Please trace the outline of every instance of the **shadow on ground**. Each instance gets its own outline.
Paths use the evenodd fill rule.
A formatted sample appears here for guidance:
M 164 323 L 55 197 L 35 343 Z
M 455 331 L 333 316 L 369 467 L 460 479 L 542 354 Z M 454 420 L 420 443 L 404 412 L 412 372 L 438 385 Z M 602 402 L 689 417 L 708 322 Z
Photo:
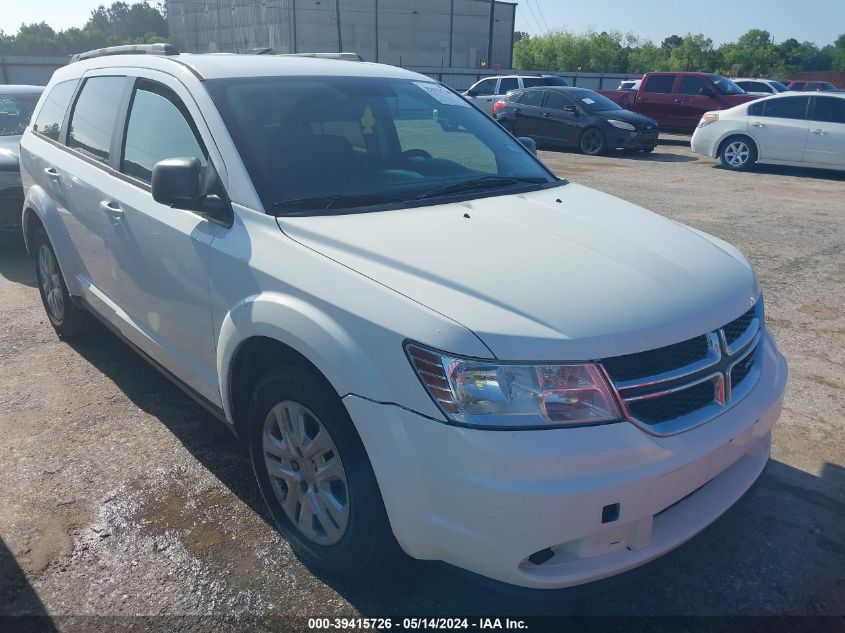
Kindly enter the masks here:
M 837 182 L 845 182 L 845 171 L 840 171 L 779 165 L 756 164 L 749 171 L 744 173 L 749 175 L 758 174 L 762 174 L 793 177 L 794 178 L 810 179 Z M 715 163 L 712 168 L 727 171 L 720 163 Z
M 0 236 L 0 275 L 10 281 L 31 287 L 36 287 L 35 273 L 33 265 L 27 254 L 22 238 Z

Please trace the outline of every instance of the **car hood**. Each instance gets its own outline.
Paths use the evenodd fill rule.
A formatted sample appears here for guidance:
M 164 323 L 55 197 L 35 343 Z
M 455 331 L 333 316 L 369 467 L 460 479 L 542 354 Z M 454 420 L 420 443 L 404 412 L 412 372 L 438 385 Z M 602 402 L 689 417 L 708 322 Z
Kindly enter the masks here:
M 414 209 L 318 217 L 278 218 L 279 228 L 292 239 L 450 318 L 473 331 L 497 358 L 511 360 L 583 360 L 631 353 L 682 341 L 723 325 L 746 312 L 759 293 L 755 275 L 745 258 L 735 249 L 721 241 L 613 197 L 573 184 L 545 190 Z M 436 346 L 438 341 L 419 341 Z
M 639 129 L 657 128 L 657 122 L 648 117 L 625 109 L 619 110 L 599 111 L 594 115 L 607 119 L 615 119 L 630 123 Z
M 19 165 L 19 144 L 21 136 L 16 135 L 14 136 L 0 136 L 0 170 L 7 170 L 10 168 L 14 168 Z

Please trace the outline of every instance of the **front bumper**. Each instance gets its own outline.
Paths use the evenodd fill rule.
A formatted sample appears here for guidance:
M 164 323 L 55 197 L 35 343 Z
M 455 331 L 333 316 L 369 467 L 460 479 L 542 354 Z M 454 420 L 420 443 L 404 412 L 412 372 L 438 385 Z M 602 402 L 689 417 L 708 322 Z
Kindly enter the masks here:
M 644 130 L 628 131 L 619 129 L 611 126 L 606 135 L 609 148 L 618 149 L 639 150 L 652 148 L 656 146 L 658 142 L 659 133 L 658 129 L 642 131 Z
M 415 558 L 440 560 L 503 582 L 531 588 L 561 588 L 598 580 L 641 565 L 682 544 L 715 520 L 741 497 L 763 470 L 770 455 L 772 427 L 779 417 L 787 374 L 786 364 L 768 333 L 764 340 L 760 380 L 752 392 L 728 411 L 701 427 L 671 437 L 657 438 L 626 422 L 596 427 L 532 431 L 489 431 L 456 427 L 430 420 L 397 406 L 377 403 L 352 395 L 343 399 L 370 456 L 394 534 L 405 551 Z M 536 565 L 528 557 L 542 550 L 548 560 Z

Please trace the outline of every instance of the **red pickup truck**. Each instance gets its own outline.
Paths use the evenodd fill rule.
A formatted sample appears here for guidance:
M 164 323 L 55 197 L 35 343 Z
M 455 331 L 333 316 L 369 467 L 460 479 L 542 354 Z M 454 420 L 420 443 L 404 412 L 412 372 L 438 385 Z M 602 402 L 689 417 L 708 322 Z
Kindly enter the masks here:
M 703 114 L 709 111 L 727 109 L 760 98 L 746 93 L 729 79 L 715 74 L 684 72 L 655 72 L 645 74 L 638 90 L 603 90 L 597 91 L 625 108 L 656 120 L 662 130 L 693 133 Z

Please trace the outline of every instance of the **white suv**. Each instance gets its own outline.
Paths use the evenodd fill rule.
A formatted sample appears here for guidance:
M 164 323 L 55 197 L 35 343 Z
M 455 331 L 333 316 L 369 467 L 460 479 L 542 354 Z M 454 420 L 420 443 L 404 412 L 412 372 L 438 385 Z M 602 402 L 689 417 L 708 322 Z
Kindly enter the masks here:
M 473 103 L 483 111 L 491 115 L 496 102 L 504 98 L 509 91 L 540 86 L 567 86 L 568 84 L 563 78 L 553 75 L 541 75 L 537 76 L 523 75 L 506 75 L 485 78 L 477 82 L 462 94 L 463 96 Z
M 750 264 L 735 248 L 715 238 L 601 193 L 558 179 L 515 139 L 458 95 L 416 73 L 384 65 L 298 57 L 178 54 L 168 46 L 151 46 L 142 54 L 93 53 L 55 72 L 22 139 L 25 234 L 49 320 L 62 339 L 80 333 L 92 313 L 227 424 L 248 444 L 258 484 L 280 529 L 307 563 L 337 573 L 358 573 L 402 556 L 444 561 L 504 582 L 538 589 L 577 585 L 633 568 L 678 546 L 716 519 L 751 486 L 766 465 L 787 377 L 786 365 L 765 325 L 760 287 Z

